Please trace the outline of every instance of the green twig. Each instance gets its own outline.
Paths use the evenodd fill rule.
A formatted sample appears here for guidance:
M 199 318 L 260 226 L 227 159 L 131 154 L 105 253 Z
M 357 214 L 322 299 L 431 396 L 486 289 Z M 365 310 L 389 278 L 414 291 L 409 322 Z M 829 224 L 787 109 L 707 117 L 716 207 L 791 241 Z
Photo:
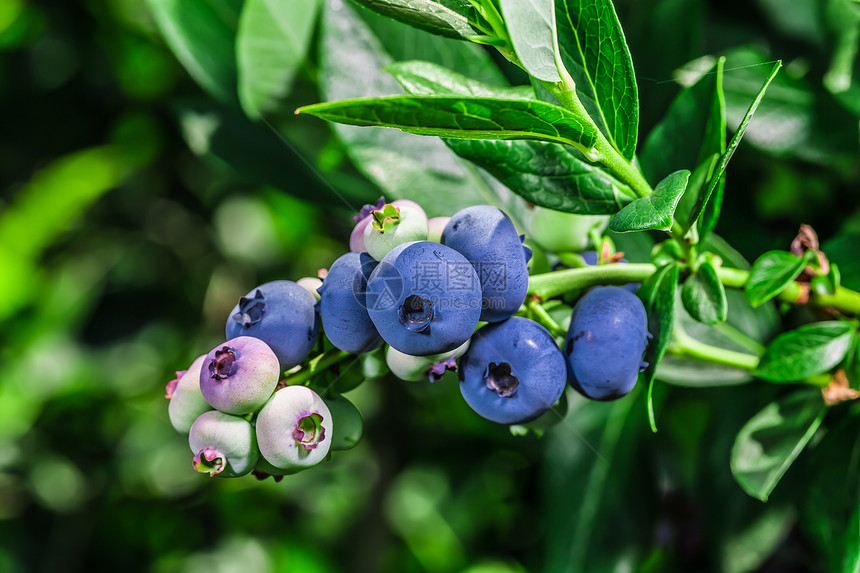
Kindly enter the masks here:
M 543 307 L 537 299 L 528 300 L 528 307 L 532 312 L 535 320 L 547 329 L 554 336 L 566 336 L 566 332 L 549 314 Z
M 293 374 L 286 377 L 284 382 L 288 385 L 299 385 L 304 384 L 320 372 L 324 371 L 332 366 L 341 362 L 353 354 L 337 349 L 332 349 L 311 359 L 306 367 Z
M 760 360 L 760 356 L 730 350 L 710 345 L 700 341 L 688 335 L 681 328 L 675 328 L 673 332 L 673 341 L 668 350 L 671 354 L 691 357 L 710 362 L 741 368 L 747 370 L 752 370 L 756 368 Z
M 593 266 L 593 267 L 569 269 L 530 276 L 529 294 L 538 295 L 545 300 L 570 291 L 581 289 L 596 285 L 620 285 L 644 281 L 656 271 L 655 265 L 648 263 L 630 263 Z M 860 314 L 860 292 L 839 286 L 832 295 L 811 292 L 809 296 L 809 304 L 821 307 L 829 307 L 855 316 Z M 748 270 L 720 267 L 716 272 L 724 287 L 743 289 L 749 276 Z M 778 300 L 795 304 L 803 293 L 800 283 L 795 282 L 788 285 L 778 296 Z

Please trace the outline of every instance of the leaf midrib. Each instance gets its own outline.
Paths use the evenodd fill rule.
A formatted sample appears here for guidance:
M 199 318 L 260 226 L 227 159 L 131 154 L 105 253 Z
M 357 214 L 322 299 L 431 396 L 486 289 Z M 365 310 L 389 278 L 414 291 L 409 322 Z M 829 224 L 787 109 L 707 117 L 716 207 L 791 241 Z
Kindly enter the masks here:
M 567 4 L 562 0 L 564 12 L 576 40 L 576 45 L 582 65 L 583 71 L 590 85 L 594 103 L 600 115 L 601 120 L 606 129 L 606 137 L 614 148 L 618 149 L 618 145 L 606 119 L 606 115 L 597 92 L 597 87 L 594 79 L 587 66 L 584 52 L 583 52 L 579 33 L 571 18 Z

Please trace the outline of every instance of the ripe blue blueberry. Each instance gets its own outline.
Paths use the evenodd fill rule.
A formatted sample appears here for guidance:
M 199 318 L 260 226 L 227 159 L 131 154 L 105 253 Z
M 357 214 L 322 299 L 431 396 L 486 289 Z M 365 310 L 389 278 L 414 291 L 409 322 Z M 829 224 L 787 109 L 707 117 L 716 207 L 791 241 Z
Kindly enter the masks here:
M 226 325 L 226 339 L 242 336 L 249 336 L 257 338 L 267 343 L 278 358 L 281 370 L 285 371 L 299 364 L 306 358 L 316 341 L 319 321 L 314 306 L 317 300 L 308 291 L 294 282 L 282 280 L 271 282 L 258 286 L 241 299 L 231 312 Z
M 332 265 L 319 291 L 320 297 L 318 308 L 325 334 L 336 348 L 353 353 L 364 353 L 378 347 L 382 341 L 368 314 L 365 295 L 367 284 L 367 279 L 379 263 L 366 253 L 351 253 L 339 257 Z
M 463 255 L 444 245 L 427 241 L 402 244 L 392 250 L 373 271 L 368 279 L 366 299 L 370 317 L 385 342 L 403 353 L 418 356 L 437 354 L 454 350 L 470 337 L 477 325 L 481 311 L 481 293 L 479 280 L 473 268 Z
M 210 476 L 233 477 L 244 475 L 253 469 L 260 454 L 256 445 L 254 428 L 248 421 L 240 417 L 213 410 L 201 414 L 192 425 L 189 432 L 189 446 L 194 453 L 193 464 L 194 469 L 202 473 L 209 473 Z
M 442 235 L 442 243 L 464 255 L 474 267 L 480 279 L 483 306 L 480 321 L 497 322 L 510 317 L 518 310 L 524 301 L 528 290 L 528 272 L 527 263 L 531 253 L 523 247 L 522 240 L 509 217 L 496 207 L 481 205 L 466 208 L 456 213 L 447 224 Z
M 554 405 L 562 395 L 566 382 L 565 361 L 550 333 L 542 326 L 526 318 L 513 317 L 505 321 L 488 325 L 480 329 L 473 337 L 470 348 L 460 361 L 460 387 L 462 395 L 471 408 L 486 419 L 503 424 L 520 424 L 535 419 Z
M 604 401 L 617 399 L 629 393 L 635 385 L 642 363 L 642 356 L 647 345 L 647 315 L 640 299 L 624 288 L 606 286 L 593 288 L 578 301 L 573 310 L 570 327 L 564 345 L 569 381 L 574 388 L 588 398 Z
M 303 386 L 288 386 L 277 391 L 261 410 L 256 420 L 257 441 L 261 454 L 271 465 L 282 470 L 297 470 L 315 465 L 325 458 L 331 446 L 332 427 L 332 417 L 328 408 L 321 398 L 312 390 Z
M 278 361 L 272 350 L 261 340 L 251 337 L 237 337 L 217 346 L 207 354 L 201 368 L 199 382 L 201 394 L 211 406 L 222 412 L 239 415 L 252 412 L 264 404 L 273 393 L 278 382 L 280 373 Z
M 186 371 L 176 372 L 177 378 L 166 385 L 166 396 L 170 401 L 168 409 L 170 422 L 176 430 L 182 433 L 187 433 L 195 420 L 203 413 L 213 408 L 205 399 L 200 391 L 200 372 L 207 355 L 202 355 L 195 359 Z

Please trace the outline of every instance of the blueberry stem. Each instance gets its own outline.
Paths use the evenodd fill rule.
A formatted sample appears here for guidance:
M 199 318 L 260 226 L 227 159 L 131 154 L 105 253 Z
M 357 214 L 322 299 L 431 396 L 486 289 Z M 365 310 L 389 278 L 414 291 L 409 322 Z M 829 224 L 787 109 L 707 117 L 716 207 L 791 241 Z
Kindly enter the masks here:
M 307 366 L 284 379 L 285 385 L 300 385 L 304 384 L 316 375 L 352 356 L 352 354 L 338 349 L 331 349 L 309 360 Z
M 619 285 L 644 281 L 656 271 L 656 266 L 649 263 L 629 263 L 631 264 L 602 265 L 584 268 L 568 269 L 530 276 L 529 294 L 539 296 L 545 300 L 570 291 L 581 289 L 596 285 Z M 860 314 L 860 293 L 840 286 L 831 295 L 812 292 L 809 296 L 809 304 L 821 307 L 830 307 L 855 316 Z M 750 274 L 747 270 L 722 267 L 716 270 L 718 277 L 725 287 L 743 289 Z M 796 303 L 802 294 L 801 286 L 793 281 L 776 298 L 782 302 Z
M 673 332 L 673 341 L 667 351 L 672 354 L 691 357 L 706 361 L 741 368 L 747 370 L 755 370 L 760 360 L 760 356 L 726 349 L 707 344 L 689 336 L 681 328 L 675 328 Z
M 546 328 L 554 336 L 566 337 L 566 332 L 551 316 L 543 307 L 537 299 L 530 299 L 527 304 L 537 322 Z
M 638 198 L 643 198 L 653 194 L 653 190 L 638 167 L 624 157 L 617 149 L 615 144 L 609 141 L 592 119 L 590 115 L 576 94 L 576 87 L 569 75 L 565 72 L 561 74 L 561 82 L 542 82 L 547 89 L 551 92 L 566 109 L 572 111 L 591 124 L 597 136 L 593 149 L 583 151 L 589 160 L 600 162 L 633 191 Z M 689 241 L 685 238 L 687 231 L 678 221 L 673 219 L 672 226 L 668 233 L 678 242 L 688 261 L 693 261 L 695 257 L 695 243 L 698 239 L 694 236 L 693 240 Z
M 687 356 L 709 362 L 731 366 L 751 371 L 755 369 L 760 361 L 760 356 L 730 350 L 710 345 L 689 336 L 682 329 L 674 329 L 673 334 L 673 341 L 666 352 L 681 356 Z M 818 387 L 825 387 L 832 382 L 833 376 L 828 373 L 821 373 L 797 382 Z

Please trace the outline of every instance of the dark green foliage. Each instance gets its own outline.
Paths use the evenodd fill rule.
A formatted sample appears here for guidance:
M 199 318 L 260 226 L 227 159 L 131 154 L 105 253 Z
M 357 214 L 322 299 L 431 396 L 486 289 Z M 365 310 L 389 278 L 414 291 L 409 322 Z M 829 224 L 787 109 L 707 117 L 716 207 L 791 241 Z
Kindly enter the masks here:
M 854 0 L 763 0 L 757 3 L 698 0 L 554 0 L 493 0 L 172 0 L 8 1 L 0 2 L 0 182 L 0 571 L 181 571 L 207 569 L 320 572 L 690 571 L 841 573 L 860 570 L 858 491 L 860 416 L 856 403 L 825 404 L 818 389 L 845 374 L 850 388 L 860 388 L 856 313 L 815 304 L 815 297 L 860 288 L 859 62 L 857 45 L 860 5 Z M 417 200 L 435 217 L 475 204 L 499 205 L 519 224 L 529 219 L 529 203 L 570 213 L 614 215 L 610 237 L 634 267 L 652 261 L 659 269 L 641 284 L 652 335 L 638 389 L 613 404 L 585 402 L 574 393 L 541 429 L 545 437 L 517 436 L 470 413 L 451 374 L 434 385 L 396 384 L 379 352 L 344 360 L 314 381 L 348 395 L 363 419 L 363 442 L 310 472 L 274 482 L 211 480 L 192 471 L 189 445 L 169 425 L 164 389 L 173 373 L 222 340 L 225 314 L 253 283 L 315 275 L 345 251 L 354 212 L 380 195 Z M 809 282 L 812 305 L 789 307 L 785 300 L 818 265 L 816 257 L 787 252 L 801 222 L 814 226 L 831 266 Z M 645 175 L 653 196 L 595 160 L 601 138 Z M 395 130 L 330 124 L 293 111 L 301 106 L 336 119 L 467 139 L 438 139 Z M 547 315 L 562 328 L 578 293 L 566 291 L 564 300 L 545 301 Z M 583 109 L 567 110 L 557 84 L 572 77 Z M 732 281 L 754 261 L 746 288 Z M 558 259 L 535 252 L 544 272 Z

